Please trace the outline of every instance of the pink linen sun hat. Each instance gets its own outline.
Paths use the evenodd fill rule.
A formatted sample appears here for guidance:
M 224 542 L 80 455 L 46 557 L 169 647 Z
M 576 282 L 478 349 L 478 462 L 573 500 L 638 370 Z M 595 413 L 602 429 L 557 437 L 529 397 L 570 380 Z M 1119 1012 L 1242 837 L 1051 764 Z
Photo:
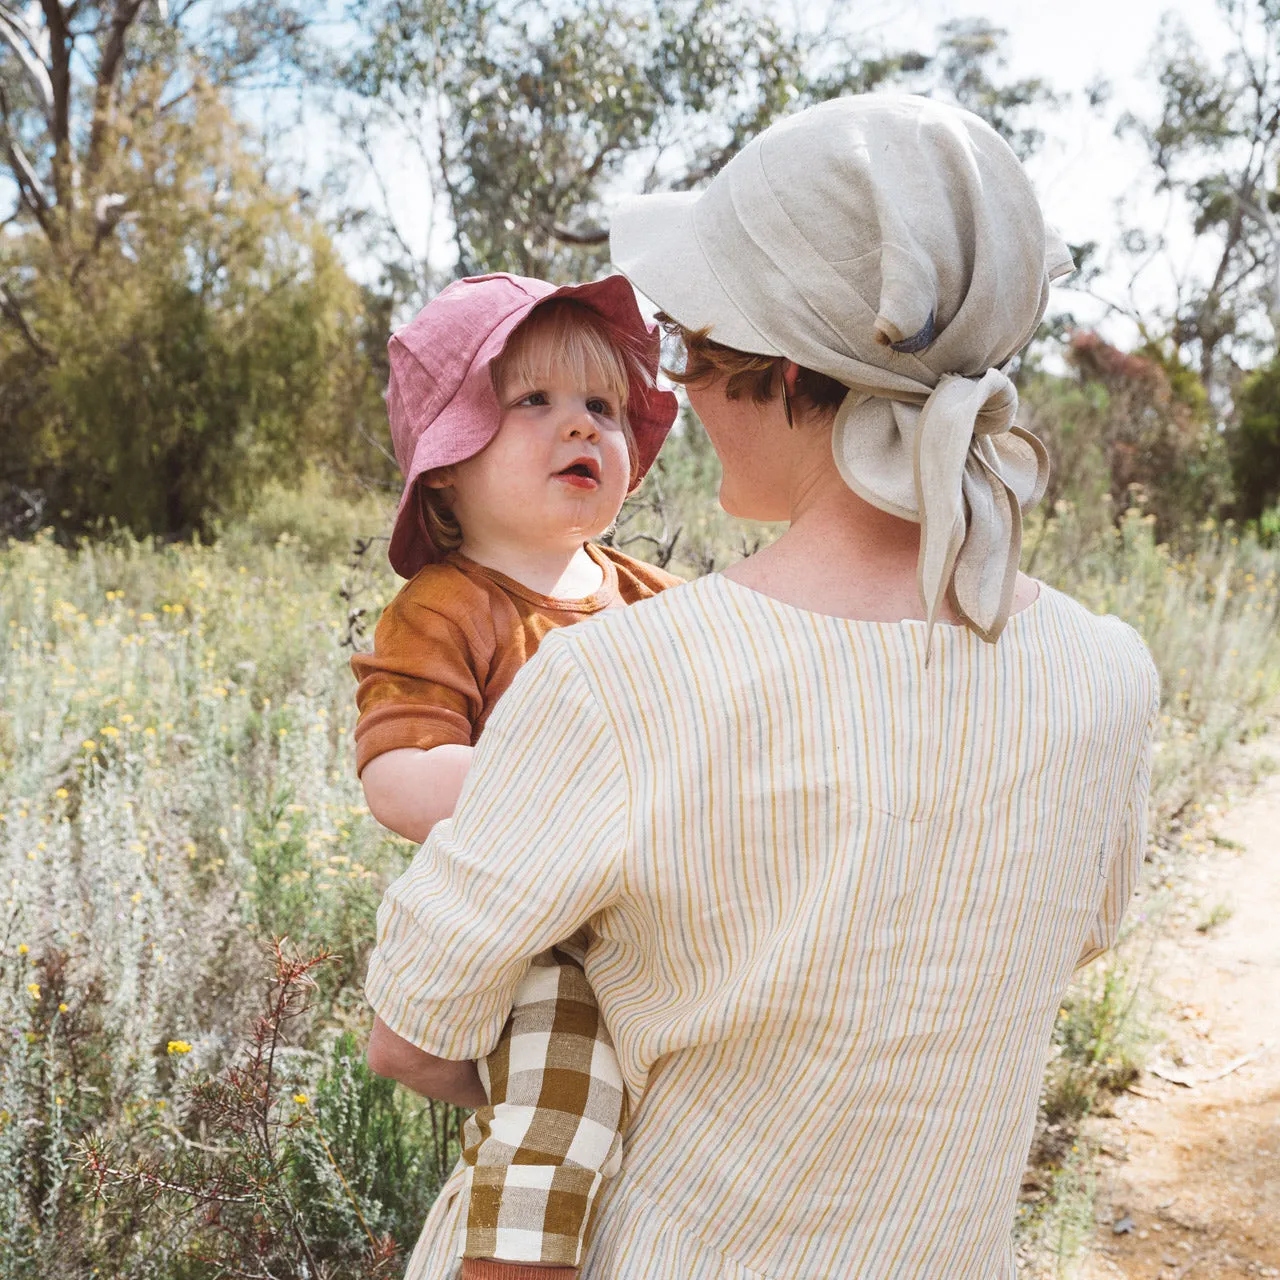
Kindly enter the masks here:
M 417 479 L 429 470 L 463 461 L 484 449 L 499 431 L 500 409 L 489 369 L 519 324 L 540 304 L 554 298 L 570 298 L 590 308 L 657 374 L 659 355 L 659 330 L 643 321 L 630 283 L 621 274 L 584 284 L 558 287 L 540 279 L 497 273 L 453 282 L 390 338 L 389 347 L 390 376 L 386 400 L 394 449 L 405 483 L 390 542 L 389 559 L 396 572 L 407 579 L 442 556 L 423 527 L 415 491 Z M 678 411 L 675 395 L 632 376 L 629 384 L 627 415 L 637 444 L 635 490 L 653 463 Z

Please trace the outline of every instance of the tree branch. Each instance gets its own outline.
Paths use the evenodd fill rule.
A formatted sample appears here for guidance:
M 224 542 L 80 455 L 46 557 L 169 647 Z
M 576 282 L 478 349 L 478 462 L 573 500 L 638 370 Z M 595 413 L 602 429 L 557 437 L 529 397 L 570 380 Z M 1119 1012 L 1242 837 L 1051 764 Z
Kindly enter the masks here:
M 73 160 L 70 143 L 70 117 L 72 90 L 71 61 L 73 38 L 70 29 L 68 15 L 58 0 L 39 0 L 45 19 L 49 45 L 49 72 L 53 98 L 50 119 L 50 127 L 54 149 L 54 191 L 58 206 L 69 210 L 71 206 Z
M 607 243 L 609 238 L 608 229 L 584 230 L 577 231 L 557 223 L 551 223 L 547 229 L 554 238 L 566 244 L 584 246 L 595 246 Z
M 24 340 L 38 358 L 47 363 L 56 364 L 57 359 L 53 352 L 43 345 L 31 329 L 17 303 L 4 284 L 0 281 L 0 311 L 18 330 Z
M 42 43 L 38 35 L 10 5 L 0 3 L 0 40 L 12 49 L 24 73 L 43 109 L 47 120 L 52 125 L 54 106 L 54 93 L 49 71 L 39 56 Z
M 42 183 L 25 153 L 19 144 L 9 123 L 9 104 L 2 86 L 0 86 L 0 137 L 3 141 L 18 188 L 20 203 L 30 211 L 51 241 L 55 238 L 50 218 L 50 203 Z
M 129 32 L 137 18 L 146 0 L 116 0 L 107 39 L 103 47 L 97 71 L 94 95 L 93 118 L 85 168 L 90 175 L 96 174 L 100 166 L 116 84 L 127 46 Z

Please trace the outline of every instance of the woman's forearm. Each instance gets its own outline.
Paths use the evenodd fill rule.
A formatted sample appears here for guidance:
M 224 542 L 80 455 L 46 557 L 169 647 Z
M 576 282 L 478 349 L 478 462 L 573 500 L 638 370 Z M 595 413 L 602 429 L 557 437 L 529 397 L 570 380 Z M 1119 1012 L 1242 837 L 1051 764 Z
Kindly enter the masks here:
M 380 1018 L 376 1017 L 367 1052 L 368 1066 L 374 1074 L 393 1079 L 420 1095 L 470 1109 L 485 1105 L 487 1099 L 474 1062 L 443 1059 L 427 1053 L 395 1033 Z
M 382 825 L 416 843 L 422 843 L 437 822 L 452 816 L 473 755 L 473 747 L 449 744 L 428 749 L 403 748 L 386 752 L 369 761 L 362 772 L 361 781 L 371 814 Z

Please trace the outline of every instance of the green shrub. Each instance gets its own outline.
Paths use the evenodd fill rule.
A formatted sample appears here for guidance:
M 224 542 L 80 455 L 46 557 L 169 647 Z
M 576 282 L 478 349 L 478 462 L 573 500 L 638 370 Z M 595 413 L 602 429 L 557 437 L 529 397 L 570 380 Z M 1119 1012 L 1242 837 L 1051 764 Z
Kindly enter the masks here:
M 1280 503 L 1280 356 L 1245 378 L 1236 394 L 1236 421 L 1227 438 L 1236 490 L 1236 515 L 1242 520 L 1260 520 Z
M 1122 950 L 1099 959 L 1079 976 L 1065 998 L 1055 1026 L 1053 1056 L 1047 1069 L 1041 1106 L 1047 1124 L 1073 1124 L 1094 1111 L 1101 1100 L 1122 1091 L 1139 1078 L 1148 1047 L 1155 1040 L 1146 1015 L 1143 977 Z
M 16 235 L 0 227 L 0 263 L 7 278 L 21 280 L 40 348 L 37 352 L 14 325 L 0 325 L 0 433 L 7 445 L 0 473 L 0 509 L 9 509 L 12 492 L 29 493 L 64 534 L 116 525 L 143 534 L 187 535 L 211 530 L 213 518 L 242 511 L 263 484 L 319 457 L 385 472 L 385 466 L 361 433 L 384 419 L 372 368 L 363 355 L 363 299 L 319 223 L 288 193 L 273 188 L 221 96 L 198 80 L 161 116 L 145 101 L 119 105 L 131 145 L 112 150 L 114 170 L 97 174 L 100 190 L 118 193 L 129 209 L 116 234 L 103 238 L 88 216 L 63 228 L 72 241 L 54 243 L 34 229 Z
M 363 1047 L 350 1030 L 339 1034 L 312 1097 L 316 1125 L 298 1130 L 295 1173 L 302 1202 L 326 1208 L 310 1214 L 313 1235 L 332 1254 L 359 1238 L 365 1227 L 375 1236 L 391 1236 L 407 1256 L 419 1234 L 428 1209 L 459 1156 L 458 1112 L 445 1104 L 418 1099 L 389 1080 L 373 1076 L 364 1064 Z

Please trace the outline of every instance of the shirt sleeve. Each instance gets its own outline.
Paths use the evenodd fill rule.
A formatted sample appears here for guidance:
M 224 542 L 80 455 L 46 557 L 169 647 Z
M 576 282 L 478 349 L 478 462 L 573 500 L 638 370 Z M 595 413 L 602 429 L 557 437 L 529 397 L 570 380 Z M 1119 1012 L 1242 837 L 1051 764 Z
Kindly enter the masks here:
M 1149 798 L 1156 726 L 1159 712 L 1159 685 L 1154 666 L 1147 660 L 1153 688 L 1149 713 L 1122 813 L 1114 835 L 1100 856 L 1105 860 L 1105 887 L 1099 908 L 1076 963 L 1077 968 L 1088 963 L 1112 947 L 1116 942 L 1124 913 L 1136 889 L 1147 851 L 1149 818 Z
M 355 731 L 358 774 L 375 757 L 390 750 L 407 747 L 427 750 L 443 744 L 471 745 L 474 725 L 482 714 L 484 702 L 475 637 L 447 609 L 413 598 L 410 585 L 391 602 L 377 624 L 373 652 L 356 654 L 350 662 L 358 683 L 356 698 L 359 715 Z
M 534 956 L 569 936 L 616 897 L 628 819 L 628 788 L 614 734 L 562 632 L 550 635 L 499 703 L 479 743 L 454 818 L 438 824 L 407 870 L 387 890 L 378 913 L 378 940 L 370 962 L 364 991 L 376 1011 L 396 1034 L 433 1055 L 455 1060 L 483 1058 L 495 1047 L 518 987 Z

